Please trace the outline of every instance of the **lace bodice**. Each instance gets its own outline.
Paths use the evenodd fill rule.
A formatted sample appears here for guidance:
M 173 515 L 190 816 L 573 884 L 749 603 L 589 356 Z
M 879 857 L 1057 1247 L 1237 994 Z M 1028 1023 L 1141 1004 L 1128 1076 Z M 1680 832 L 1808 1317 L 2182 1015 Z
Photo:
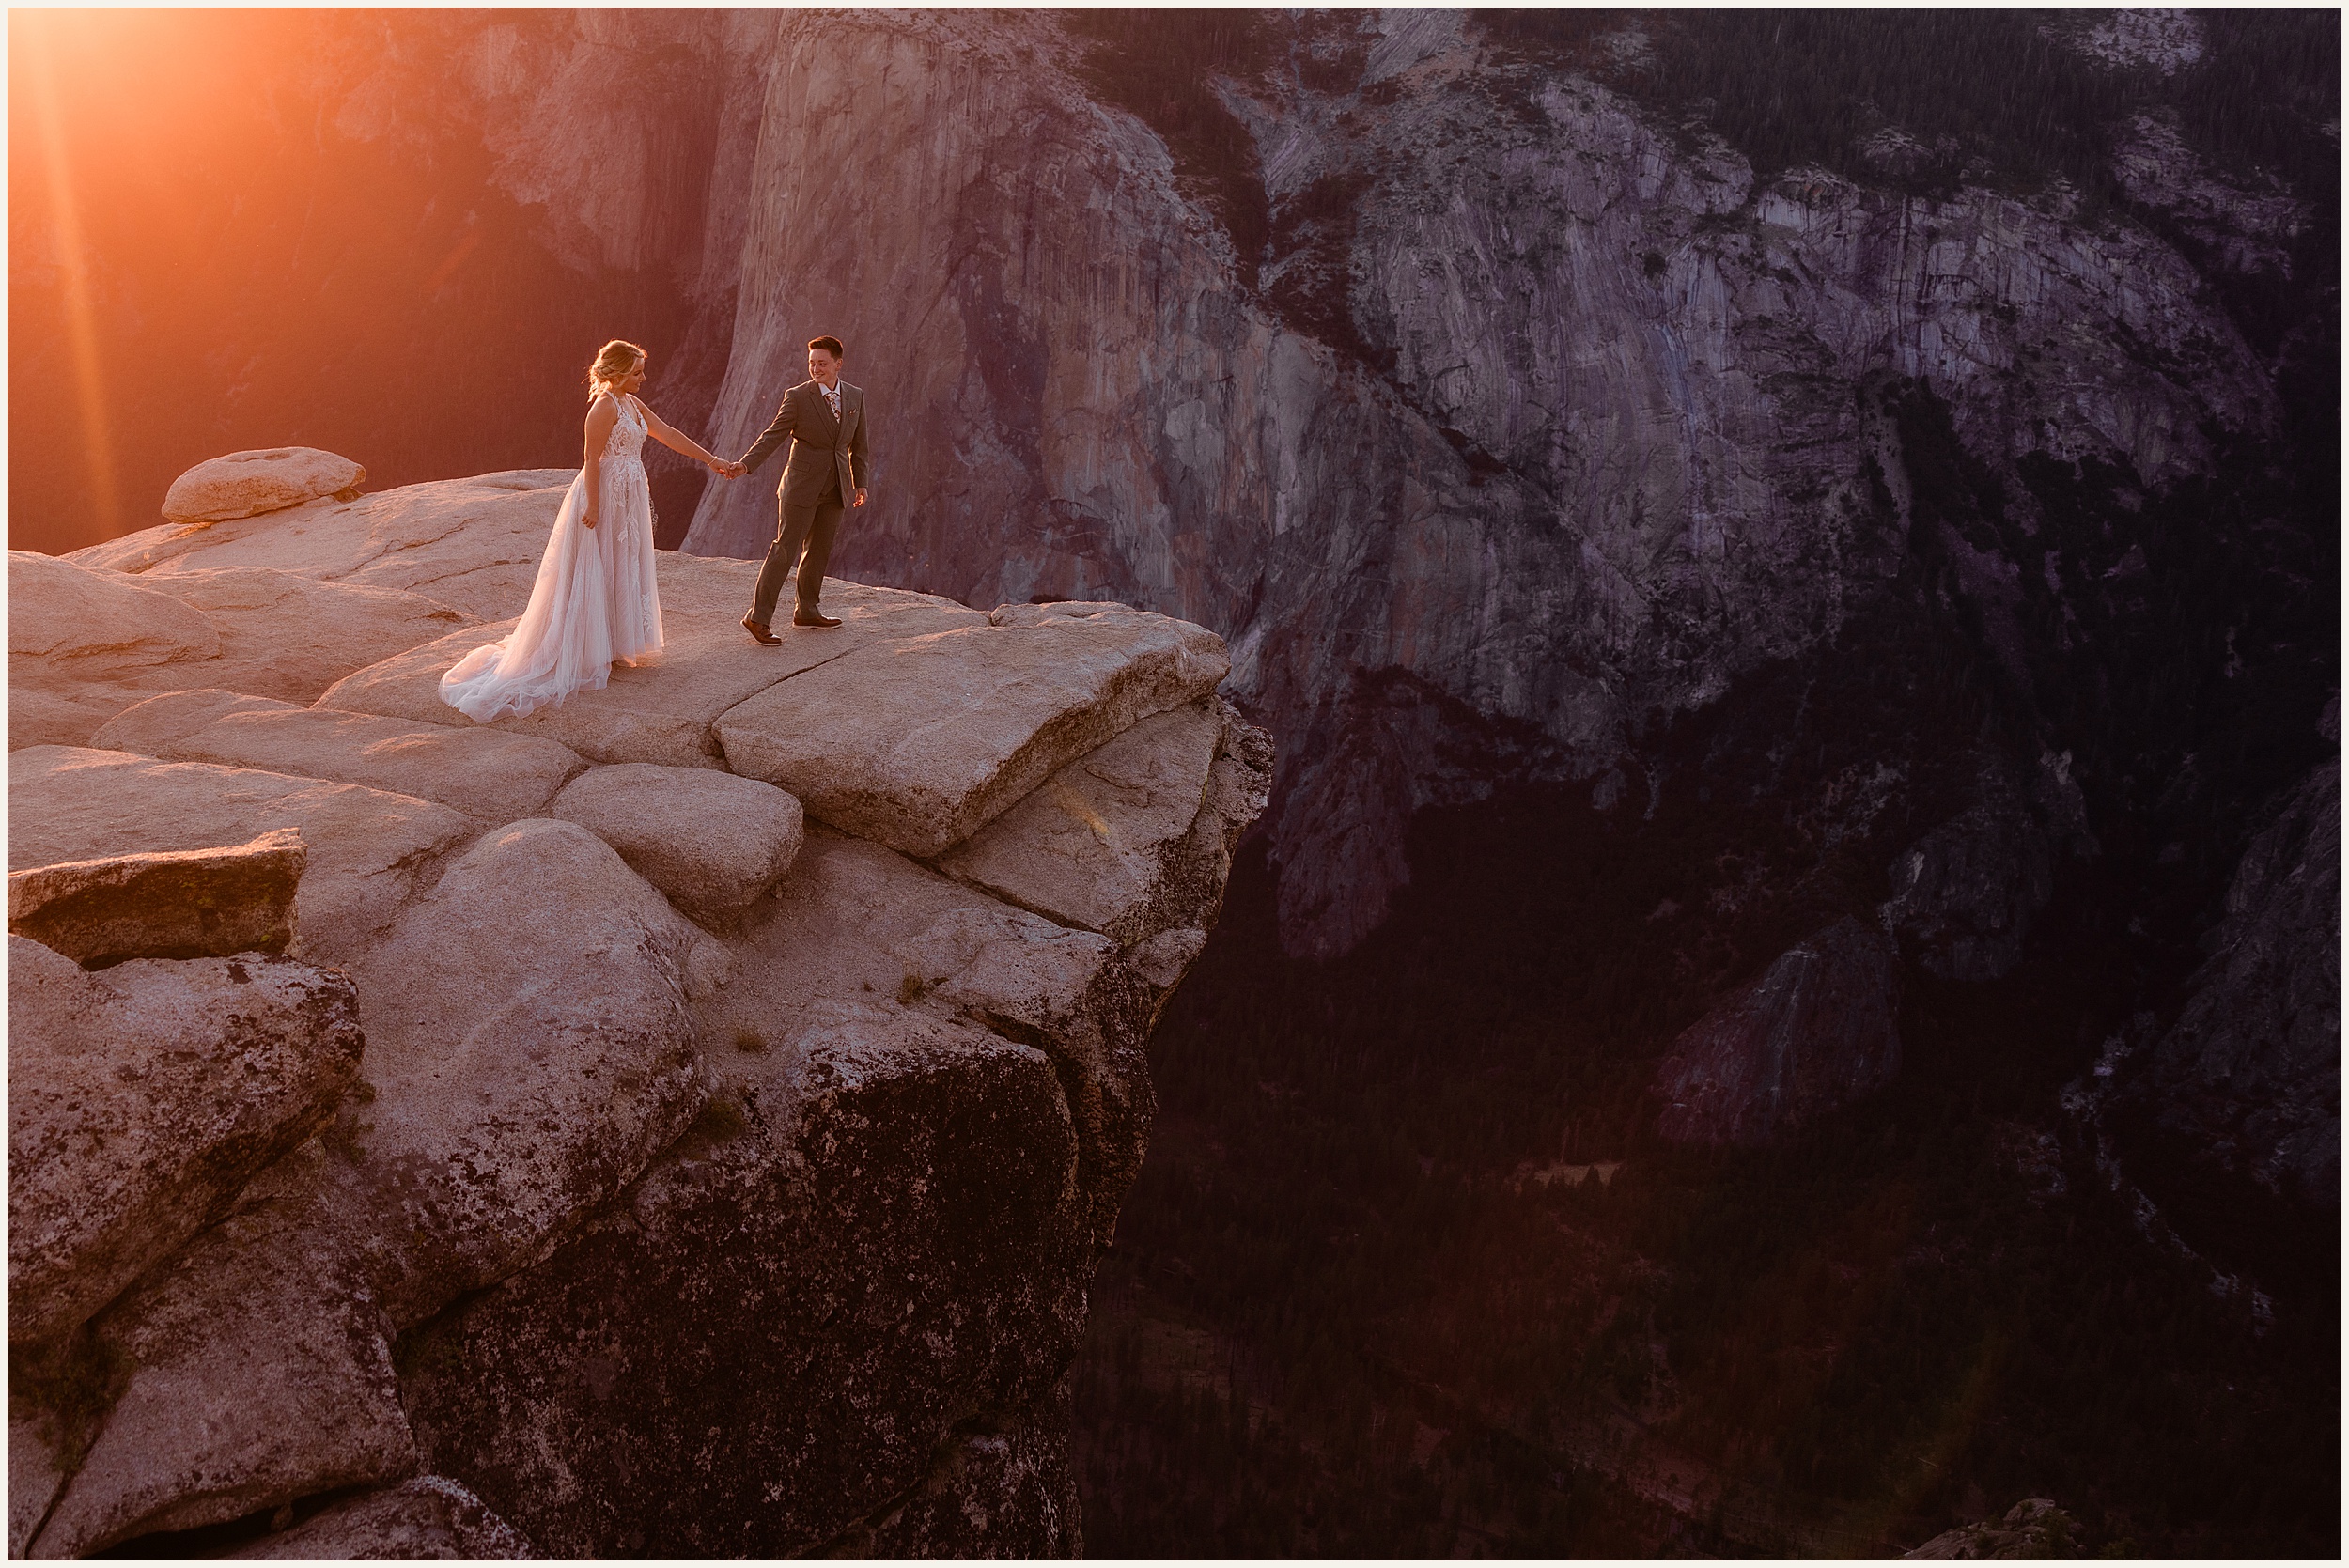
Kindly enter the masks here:
M 605 461 L 624 459 L 641 462 L 641 449 L 648 428 L 634 396 L 622 396 L 615 399 L 618 416 L 608 438 L 603 456 Z

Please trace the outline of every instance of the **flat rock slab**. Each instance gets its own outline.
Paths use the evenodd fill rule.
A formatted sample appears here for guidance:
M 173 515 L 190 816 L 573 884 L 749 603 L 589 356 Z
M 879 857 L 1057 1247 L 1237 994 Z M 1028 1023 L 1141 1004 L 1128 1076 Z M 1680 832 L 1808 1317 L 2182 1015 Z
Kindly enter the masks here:
M 202 672 L 202 684 L 307 704 L 353 671 L 470 624 L 474 617 L 423 594 L 384 586 L 329 582 L 289 570 L 243 567 L 153 574 L 137 582 L 208 614 L 220 633 L 219 670 Z
M 1200 811 L 1224 731 L 1222 716 L 1211 703 L 1202 702 L 1150 717 L 1057 771 L 1034 791 L 939 860 L 940 869 L 1059 923 L 1128 940 L 1164 876 L 1167 852 L 1188 834 Z
M 289 705 L 224 704 L 222 692 L 207 691 L 161 696 L 119 715 L 92 737 L 107 745 L 166 758 L 338 781 L 440 801 L 487 824 L 500 824 L 541 815 L 557 791 L 587 764 L 577 753 L 553 741 L 481 727 L 427 723 Z M 181 715 L 210 719 L 190 728 Z
M 126 706 L 140 699 L 138 693 L 126 694 L 112 687 L 70 683 L 66 690 L 44 689 L 38 675 L 26 679 L 21 666 L 24 661 L 11 660 L 8 709 L 8 748 L 12 751 L 40 745 L 85 745 L 105 722 Z
M 292 907 L 308 855 L 298 831 L 280 829 L 241 846 L 201 850 L 135 854 L 51 865 L 8 874 L 8 928 L 94 970 L 133 958 L 183 959 L 249 952 L 281 953 L 294 935 Z
M 1016 1038 L 1033 1041 L 1081 1074 L 1099 1072 L 1103 1036 L 1129 1032 L 1142 1019 L 1112 1017 L 1123 1000 L 1114 982 L 1112 943 L 1093 933 L 1071 931 L 1024 910 L 1016 909 L 880 846 L 813 825 L 793 872 L 760 908 L 737 955 L 732 982 L 699 1003 L 704 1038 L 736 1047 L 711 1055 L 710 1065 L 728 1088 L 757 1092 L 788 1067 L 798 1036 L 827 1010 L 872 1005 L 993 1019 Z
M 627 863 L 693 920 L 723 925 L 734 922 L 788 871 L 803 842 L 803 812 L 796 799 L 770 784 L 708 769 L 623 764 L 588 769 L 564 787 L 549 815 L 584 826 L 612 846 Z
M 232 520 L 287 508 L 320 497 L 356 498 L 366 471 L 357 462 L 319 449 L 296 446 L 237 452 L 205 461 L 181 474 L 168 489 L 162 510 L 167 521 L 183 524 Z
M 932 857 L 967 838 L 1063 767 L 1145 718 L 1208 696 L 1230 668 L 1221 638 L 1194 625 L 1117 605 L 1003 606 L 983 624 L 898 639 L 846 654 L 771 688 L 727 712 L 715 726 L 731 770 L 787 788 L 822 821 L 919 858 Z
M 13 660 L 22 654 L 53 660 L 86 659 L 115 665 L 142 665 L 213 657 L 220 649 L 219 631 L 204 612 L 116 572 L 91 570 L 63 559 L 13 550 L 8 552 L 8 650 Z
M 314 1516 L 246 1548 L 226 1555 L 231 1560 L 518 1560 L 537 1559 L 542 1555 L 531 1542 L 459 1483 L 442 1476 L 418 1476 L 402 1484 L 334 1504 Z
M 881 846 L 810 822 L 792 873 L 758 909 L 738 952 L 732 982 L 699 1004 L 704 1037 L 723 1044 L 749 1037 L 756 1045 L 712 1053 L 710 1065 L 729 1083 L 739 1074 L 763 1075 L 814 1011 L 832 1001 L 871 1000 L 924 1001 L 935 977 L 918 972 L 895 951 L 952 912 L 1004 908 L 996 900 Z
M 319 1127 L 356 1077 L 362 1048 L 357 995 L 346 976 L 298 963 L 257 957 L 127 963 L 97 976 L 40 945 L 13 935 L 8 940 L 9 1042 L 8 1311 L 11 1342 L 50 1340 L 78 1325 L 207 1223 L 248 1179 Z
M 471 818 L 438 803 L 357 785 L 206 764 L 165 762 L 111 751 L 38 746 L 8 755 L 8 850 L 10 870 L 145 852 L 200 849 L 249 842 L 275 829 L 299 831 L 310 856 L 295 903 L 294 955 L 338 964 L 366 948 L 373 934 L 392 922 L 412 894 L 418 867 L 478 831 Z
M 527 601 L 538 562 L 575 469 L 515 471 L 406 487 L 345 502 L 324 498 L 283 510 L 194 528 L 166 524 L 72 552 L 65 558 L 80 565 L 154 576 L 223 567 L 271 567 L 334 582 L 419 593 L 480 621 L 518 615 Z
M 88 737 L 93 749 L 125 752 L 143 756 L 165 757 L 169 747 L 231 713 L 260 711 L 299 711 L 301 705 L 275 698 L 247 694 L 222 688 L 194 688 L 141 698 L 108 720 Z
M 155 693 L 214 687 L 307 704 L 341 675 L 466 624 L 470 616 L 416 594 L 324 582 L 286 571 L 257 568 L 194 571 L 146 579 L 11 551 L 10 745 L 83 744 L 112 716 Z
M 756 645 L 739 623 L 755 584 L 756 563 L 709 561 L 662 552 L 658 563 L 667 645 L 654 663 L 613 669 L 607 688 L 572 693 L 561 703 L 483 727 L 553 739 L 596 761 L 722 769 L 727 765 L 711 727 L 723 714 L 779 681 L 873 644 L 955 627 L 984 625 L 982 614 L 940 598 L 838 583 L 832 609 L 845 623 L 839 629 L 788 633 L 782 647 Z M 499 623 L 441 639 L 354 674 L 325 691 L 318 706 L 428 722 L 468 722 L 440 696 L 440 677 L 466 653 L 511 633 L 511 623 Z

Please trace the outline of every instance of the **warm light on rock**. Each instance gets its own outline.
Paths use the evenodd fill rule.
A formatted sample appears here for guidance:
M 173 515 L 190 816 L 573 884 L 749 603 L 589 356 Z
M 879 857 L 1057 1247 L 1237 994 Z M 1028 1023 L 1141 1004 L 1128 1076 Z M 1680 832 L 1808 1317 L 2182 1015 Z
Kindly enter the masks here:
M 163 514 L 169 523 L 199 525 L 278 511 L 321 498 L 356 499 L 366 475 L 364 466 L 330 452 L 297 446 L 233 453 L 200 463 L 176 478 L 163 502 Z
M 1213 692 L 1228 666 L 1212 633 L 1114 604 L 975 611 L 932 596 L 838 584 L 838 629 L 764 648 L 739 627 L 754 564 L 660 557 L 668 642 L 660 658 L 524 719 L 475 725 L 438 701 L 439 672 L 511 625 L 561 489 L 496 475 L 383 492 L 350 505 L 117 540 L 75 561 L 11 560 L 29 618 L 12 648 L 12 686 L 56 696 L 60 738 L 10 753 L 11 924 L 89 959 L 287 943 L 303 964 L 257 955 L 126 963 L 99 974 L 12 937 L 12 1119 L 49 1106 L 43 1062 L 100 1071 L 85 1037 L 139 997 L 322 975 L 345 1003 L 332 1083 L 269 1100 L 251 1019 L 191 1016 L 192 1062 L 249 1061 L 231 1095 L 98 1072 L 117 1122 L 162 1118 L 188 1177 L 117 1131 L 11 1176 L 11 1331 L 40 1366 L 112 1368 L 89 1410 L 63 1371 L 12 1405 L 11 1543 L 34 1555 L 75 1555 L 362 1489 L 266 1545 L 332 1553 L 426 1545 L 591 1556 L 651 1538 L 718 1555 L 782 1556 L 853 1537 L 878 1551 L 927 1549 L 988 1510 L 982 1540 L 1041 1551 L 1077 1545 L 1063 1376 L 1085 1325 L 1085 1284 L 1142 1161 L 1156 1105 L 1142 1044 L 1217 915 L 1237 837 L 1263 808 L 1270 743 Z M 272 903 L 242 892 L 276 831 L 303 847 Z M 132 1156 L 162 1172 L 109 1207 L 75 1197 Z M 1003 820 L 955 878 L 916 862 Z M 16 1157 L 48 1148 L 37 1119 L 12 1130 Z M 152 629 L 147 644 L 108 639 L 109 614 Z M 1096 824 L 1073 837 L 1053 825 L 1071 800 Z M 239 1105 L 280 1106 L 247 1130 Z

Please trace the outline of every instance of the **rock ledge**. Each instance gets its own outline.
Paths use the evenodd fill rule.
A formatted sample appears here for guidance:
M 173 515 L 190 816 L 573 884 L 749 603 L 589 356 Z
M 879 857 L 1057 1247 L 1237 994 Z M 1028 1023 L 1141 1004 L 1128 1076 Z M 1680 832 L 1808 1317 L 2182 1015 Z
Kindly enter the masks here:
M 1156 1106 L 1143 1051 L 1151 1025 L 1215 924 L 1237 838 L 1265 808 L 1271 747 L 1215 692 L 1229 661 L 1212 632 L 1118 604 L 1007 606 L 988 615 L 929 596 L 840 584 L 844 628 L 762 648 L 739 630 L 756 565 L 661 555 L 665 655 L 528 718 L 474 726 L 437 701 L 438 675 L 521 611 L 568 474 L 495 475 L 260 512 L 116 541 L 70 561 L 10 560 L 41 616 L 11 647 L 11 688 L 39 698 L 9 755 L 11 913 L 11 1341 L 34 1376 L 11 1409 L 11 1546 L 23 1556 L 75 1556 L 212 1526 L 249 1542 L 241 1555 L 1066 1555 L 1082 1542 L 1066 1448 L 1066 1386 L 1093 1269 L 1146 1148 Z M 107 617 L 152 609 L 161 643 L 112 645 Z

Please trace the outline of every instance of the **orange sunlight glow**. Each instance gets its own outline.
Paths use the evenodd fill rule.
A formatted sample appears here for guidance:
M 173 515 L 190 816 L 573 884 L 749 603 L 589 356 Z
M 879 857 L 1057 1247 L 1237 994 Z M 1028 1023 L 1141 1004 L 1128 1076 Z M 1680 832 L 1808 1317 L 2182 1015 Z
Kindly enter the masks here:
M 21 44 L 31 46 L 26 76 L 33 97 L 47 177 L 47 194 L 64 286 L 76 390 L 81 414 L 90 495 L 96 510 L 111 526 L 121 515 L 99 341 L 96 303 L 87 271 L 87 255 L 56 96 L 57 54 L 49 34 L 51 18 L 42 12 L 22 12 Z
M 472 39 L 498 27 L 564 36 L 568 21 L 492 23 L 467 11 L 303 8 L 12 8 L 8 16 L 9 269 L 8 540 L 13 546 L 60 553 L 155 524 L 173 479 L 199 462 L 235 450 L 307 444 L 350 456 L 381 485 L 562 461 L 576 439 L 579 365 L 616 332 L 651 343 L 682 338 L 692 309 L 655 269 L 583 274 L 551 248 L 536 210 L 499 187 L 479 131 L 450 112 L 465 96 L 439 80 Z

